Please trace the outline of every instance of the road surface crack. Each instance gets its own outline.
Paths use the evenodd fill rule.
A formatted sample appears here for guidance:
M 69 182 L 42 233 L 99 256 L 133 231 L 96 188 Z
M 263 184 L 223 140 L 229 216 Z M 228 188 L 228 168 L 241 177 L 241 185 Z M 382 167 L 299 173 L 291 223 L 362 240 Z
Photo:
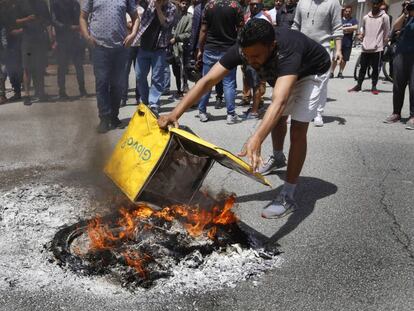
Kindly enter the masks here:
M 386 203 L 386 190 L 384 184 L 391 172 L 390 170 L 382 180 L 380 184 L 381 196 L 380 203 L 384 211 L 392 221 L 392 225 L 391 229 L 397 243 L 399 243 L 407 253 L 414 262 L 414 252 L 411 246 L 412 245 L 411 240 L 409 236 L 403 229 L 401 225 L 398 221 L 396 216 L 391 209 L 390 205 Z

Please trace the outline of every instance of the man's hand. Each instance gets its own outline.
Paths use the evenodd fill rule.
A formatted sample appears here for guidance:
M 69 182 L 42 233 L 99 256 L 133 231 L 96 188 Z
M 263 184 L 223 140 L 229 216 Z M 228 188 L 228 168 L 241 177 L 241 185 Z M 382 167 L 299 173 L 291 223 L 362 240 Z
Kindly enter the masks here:
M 161 129 L 168 129 L 168 126 L 171 125 L 174 127 L 178 128 L 179 126 L 177 119 L 171 112 L 170 114 L 166 115 L 161 115 L 158 120 L 158 124 Z
M 71 24 L 70 29 L 75 32 L 79 32 L 80 30 L 80 26 L 78 25 L 72 25 Z
M 92 48 L 96 46 L 97 44 L 96 40 L 90 35 L 88 35 L 88 37 L 86 39 L 87 45 Z
M 203 53 L 202 51 L 198 49 L 197 52 L 197 53 L 195 61 L 196 61 L 195 65 L 197 68 L 201 68 L 202 67 L 202 63 Z
M 28 23 L 32 22 L 36 20 L 36 16 L 33 14 L 28 16 L 25 18 L 25 21 Z
M 338 64 L 342 62 L 343 61 L 343 57 L 342 52 L 341 50 L 337 50 L 335 53 L 335 60 Z
M 240 157 L 247 157 L 250 162 L 252 169 L 253 174 L 254 173 L 258 171 L 257 170 L 263 163 L 263 161 L 261 155 L 261 141 L 257 137 L 253 135 L 248 140 L 244 145 L 241 152 L 239 154 Z
M 170 44 L 173 45 L 176 43 L 175 37 L 174 39 L 173 37 L 170 41 Z
M 131 33 L 132 34 L 127 35 L 124 40 L 123 45 L 128 48 L 129 47 L 130 47 L 134 40 L 136 35 Z

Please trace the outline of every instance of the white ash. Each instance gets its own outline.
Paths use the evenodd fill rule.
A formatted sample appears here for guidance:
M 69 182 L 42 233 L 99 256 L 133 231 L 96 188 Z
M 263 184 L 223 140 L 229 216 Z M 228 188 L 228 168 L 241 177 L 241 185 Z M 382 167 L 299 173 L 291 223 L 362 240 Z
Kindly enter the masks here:
M 93 217 L 97 210 L 103 210 L 92 199 L 91 191 L 84 188 L 67 187 L 59 184 L 40 184 L 32 183 L 25 186 L 16 188 L 7 192 L 0 192 L 0 270 L 0 288 L 10 288 L 28 291 L 41 289 L 48 290 L 69 288 L 104 296 L 113 295 L 137 296 L 141 295 L 147 299 L 152 294 L 157 295 L 161 293 L 185 293 L 220 289 L 224 287 L 234 287 L 239 282 L 252 279 L 256 287 L 260 276 L 267 271 L 280 266 L 282 262 L 282 258 L 275 256 L 265 259 L 260 256 L 257 250 L 249 249 L 243 249 L 237 245 L 233 245 L 204 257 L 193 253 L 191 258 L 187 258 L 173 268 L 173 276 L 168 279 L 162 279 L 150 290 L 140 289 L 132 293 L 122 288 L 107 277 L 93 277 L 81 276 L 60 267 L 52 260 L 53 256 L 45 247 L 53 238 L 55 234 L 61 227 L 79 222 L 80 220 Z

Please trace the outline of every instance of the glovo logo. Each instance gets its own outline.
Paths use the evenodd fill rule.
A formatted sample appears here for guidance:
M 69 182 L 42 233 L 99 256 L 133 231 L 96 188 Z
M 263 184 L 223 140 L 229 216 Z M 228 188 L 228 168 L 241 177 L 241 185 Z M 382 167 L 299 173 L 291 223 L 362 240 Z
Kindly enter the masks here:
M 131 148 L 137 152 L 140 158 L 144 161 L 148 161 L 151 157 L 151 150 L 147 148 L 139 142 L 133 139 L 135 138 L 132 137 L 130 137 L 126 139 L 121 146 L 122 149 L 127 148 Z

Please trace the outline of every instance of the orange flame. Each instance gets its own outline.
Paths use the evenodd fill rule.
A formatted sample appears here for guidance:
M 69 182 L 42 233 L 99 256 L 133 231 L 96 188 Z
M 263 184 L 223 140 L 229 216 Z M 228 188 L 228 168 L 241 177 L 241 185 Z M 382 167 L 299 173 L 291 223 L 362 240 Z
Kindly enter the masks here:
M 166 207 L 159 211 L 155 211 L 148 206 L 143 204 L 136 206 L 132 209 L 120 208 L 120 217 L 116 223 L 120 226 L 116 230 L 116 234 L 109 228 L 108 224 L 103 223 L 102 218 L 98 217 L 91 220 L 88 225 L 88 234 L 90 242 L 90 249 L 94 250 L 105 249 L 111 249 L 116 242 L 120 242 L 127 239 L 132 239 L 139 229 L 151 230 L 152 225 L 140 222 L 151 217 L 158 218 L 170 222 L 176 219 L 181 222 L 183 226 L 191 236 L 196 237 L 205 234 L 211 239 L 214 239 L 217 233 L 217 225 L 225 225 L 235 223 L 238 219 L 232 211 L 235 201 L 235 197 L 231 196 L 225 202 L 223 208 L 217 205 L 210 209 L 206 209 L 199 206 L 194 207 L 182 205 L 177 205 Z M 137 252 L 124 252 L 123 255 L 127 264 L 132 267 L 143 277 L 145 272 L 142 263 L 151 259 L 147 254 L 142 256 Z
M 127 265 L 135 269 L 138 274 L 143 278 L 147 278 L 147 273 L 143 266 L 147 261 L 151 260 L 151 257 L 145 253 L 142 257 L 139 252 L 133 251 L 127 251 L 122 253 L 122 255 L 126 261 Z

